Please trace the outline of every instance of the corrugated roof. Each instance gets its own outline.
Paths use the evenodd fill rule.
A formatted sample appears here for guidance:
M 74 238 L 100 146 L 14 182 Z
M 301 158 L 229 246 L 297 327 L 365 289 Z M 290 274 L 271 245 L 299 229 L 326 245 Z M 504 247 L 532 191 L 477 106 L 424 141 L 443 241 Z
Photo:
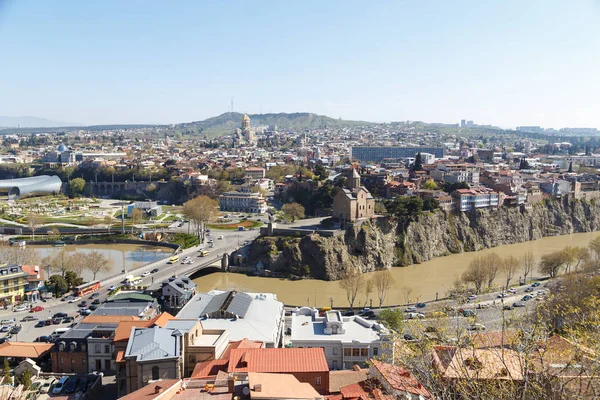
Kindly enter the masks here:
M 176 357 L 180 355 L 180 339 L 172 334 L 176 331 L 171 329 L 167 329 L 156 326 L 152 328 L 134 328 L 131 333 L 125 355 L 125 357 L 130 357 L 135 356 L 138 362 L 143 361 Z
M 230 294 L 232 292 L 225 292 L 213 296 L 209 303 L 206 306 L 202 312 L 202 314 L 210 314 L 220 309 L 222 305 Z
M 253 300 L 248 294 L 244 293 L 235 293 L 235 294 L 230 304 L 227 308 L 227 311 L 238 316 L 242 318 L 246 315 L 246 313 L 250 306 Z
M 276 373 L 281 372 L 285 373 L 302 372 L 329 371 L 323 348 L 262 348 L 260 349 L 235 349 L 231 351 L 228 372 L 272 372 Z
M 119 323 L 122 321 L 138 321 L 141 319 L 137 316 L 125 315 L 91 315 L 86 317 L 82 321 L 82 323 L 92 324 L 113 323 Z

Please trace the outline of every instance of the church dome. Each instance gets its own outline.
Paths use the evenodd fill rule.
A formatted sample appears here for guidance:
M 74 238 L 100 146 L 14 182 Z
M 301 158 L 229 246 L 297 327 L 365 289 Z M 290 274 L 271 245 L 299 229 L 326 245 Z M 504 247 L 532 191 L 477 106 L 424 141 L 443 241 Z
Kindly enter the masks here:
M 246 114 L 244 114 L 242 118 L 242 121 L 249 121 L 250 119 L 248 115 Z
M 61 153 L 65 151 L 68 151 L 69 149 L 66 145 L 61 143 L 61 144 L 57 146 L 56 150 L 58 151 L 56 152 L 61 152 Z

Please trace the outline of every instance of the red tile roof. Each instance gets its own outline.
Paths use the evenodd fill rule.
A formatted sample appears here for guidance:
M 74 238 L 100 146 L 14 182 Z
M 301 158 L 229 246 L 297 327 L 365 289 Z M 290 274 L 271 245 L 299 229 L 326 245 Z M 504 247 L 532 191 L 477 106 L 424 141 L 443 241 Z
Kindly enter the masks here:
M 243 340 L 230 342 L 228 346 L 220 358 L 225 359 L 229 359 L 231 350 L 241 348 L 239 349 L 258 348 L 263 348 L 263 342 L 257 341 L 249 341 L 246 337 Z
M 41 343 L 19 342 L 13 342 L 7 341 L 0 345 L 0 357 L 15 357 L 36 359 L 45 355 L 53 348 L 54 344 L 50 343 Z
M 230 359 L 219 359 L 215 360 L 197 363 L 191 375 L 191 379 L 202 379 L 210 377 L 215 377 L 219 371 L 227 371 L 227 365 Z
M 262 348 L 260 349 L 235 349 L 231 350 L 227 372 L 264 372 L 283 373 L 329 371 L 328 365 L 322 348 Z
M 430 399 L 434 397 L 431 394 L 412 374 L 409 370 L 402 367 L 381 362 L 377 360 L 372 360 L 373 367 L 377 369 L 385 381 L 395 390 L 406 392 L 426 398 L 424 399 Z
M 120 397 L 121 400 L 136 400 L 141 399 L 148 400 L 156 398 L 176 385 L 181 385 L 181 380 L 177 379 L 166 379 L 153 382 L 123 397 Z M 155 393 L 155 389 L 158 385 L 161 389 L 159 394 Z M 170 396 L 165 398 L 171 398 Z M 177 388 L 172 389 L 176 390 Z

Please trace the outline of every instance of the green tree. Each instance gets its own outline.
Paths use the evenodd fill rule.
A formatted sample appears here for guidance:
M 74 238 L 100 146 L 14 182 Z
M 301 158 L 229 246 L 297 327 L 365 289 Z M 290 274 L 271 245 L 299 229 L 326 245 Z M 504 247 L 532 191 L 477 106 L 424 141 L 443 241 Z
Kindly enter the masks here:
M 433 179 L 429 179 L 424 183 L 423 188 L 427 190 L 436 190 L 439 188 Z
M 69 290 L 69 285 L 67 282 L 65 278 L 64 278 L 60 275 L 52 275 L 49 279 L 49 281 L 54 288 L 54 292 L 57 298 L 61 296 Z
M 4 378 L 3 382 L 6 384 L 11 384 L 11 369 L 8 360 L 8 358 L 4 358 L 3 377 Z
M 67 271 L 65 274 L 65 279 L 68 285 L 69 289 L 71 289 L 84 283 L 83 279 L 77 275 L 78 274 L 74 271 Z
M 74 196 L 78 196 L 82 194 L 85 186 L 85 180 L 81 178 L 75 178 L 69 182 L 69 187 L 70 191 Z
M 379 316 L 379 320 L 387 327 L 397 332 L 402 332 L 403 328 L 403 314 L 401 310 L 397 309 L 385 309 L 380 312 Z
M 24 386 L 24 390 L 29 390 L 32 384 L 32 375 L 30 370 L 26 369 L 21 375 L 20 377 L 20 381 L 23 386 Z
M 413 166 L 413 170 L 415 171 L 419 171 L 423 170 L 422 161 L 422 157 L 420 152 L 418 152 L 415 158 L 415 160 Z
M 314 171 L 314 175 L 319 178 L 317 179 L 319 180 L 324 180 L 329 177 L 328 171 L 325 167 L 319 164 L 315 167 Z
M 286 219 L 290 219 L 293 223 L 296 219 L 300 219 L 304 218 L 305 214 L 305 210 L 303 206 L 297 203 L 289 203 L 284 205 L 283 204 L 282 211 Z

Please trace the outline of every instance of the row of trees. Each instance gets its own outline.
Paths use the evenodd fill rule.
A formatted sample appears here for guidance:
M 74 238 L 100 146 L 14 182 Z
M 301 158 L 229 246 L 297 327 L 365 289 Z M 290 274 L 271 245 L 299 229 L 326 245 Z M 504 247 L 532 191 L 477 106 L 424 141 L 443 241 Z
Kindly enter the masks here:
M 502 258 L 495 253 L 492 253 L 482 256 L 475 257 L 471 262 L 467 270 L 462 273 L 461 280 L 465 283 L 474 285 L 476 293 L 479 294 L 485 285 L 490 289 L 494 281 L 501 272 L 505 278 L 505 288 L 508 289 L 511 281 L 520 270 L 526 282 L 528 276 L 532 273 L 536 263 L 533 253 L 529 252 L 519 259 L 513 256 Z
M 218 202 L 205 195 L 195 197 L 195 198 L 184 203 L 183 210 L 183 214 L 187 217 L 194 232 L 202 244 L 204 242 L 206 229 L 206 225 L 216 219 L 218 214 Z
M 361 271 L 353 268 L 347 268 L 342 272 L 341 279 L 339 283 L 341 288 L 345 291 L 351 310 L 360 292 L 365 294 L 365 301 L 364 306 L 366 306 L 372 293 L 375 289 L 379 303 L 380 308 L 384 303 L 388 293 L 395 286 L 395 280 L 389 270 L 382 270 L 375 273 L 372 279 L 367 279 Z
M 51 272 L 59 272 L 61 277 L 65 278 L 67 272 L 72 272 L 77 276 L 81 276 L 85 270 L 92 273 L 94 281 L 98 273 L 111 271 L 108 259 L 101 253 L 96 251 L 86 252 L 69 252 L 64 249 L 54 255 L 44 257 L 41 261 L 41 265 L 46 273 L 46 276 L 50 276 Z

